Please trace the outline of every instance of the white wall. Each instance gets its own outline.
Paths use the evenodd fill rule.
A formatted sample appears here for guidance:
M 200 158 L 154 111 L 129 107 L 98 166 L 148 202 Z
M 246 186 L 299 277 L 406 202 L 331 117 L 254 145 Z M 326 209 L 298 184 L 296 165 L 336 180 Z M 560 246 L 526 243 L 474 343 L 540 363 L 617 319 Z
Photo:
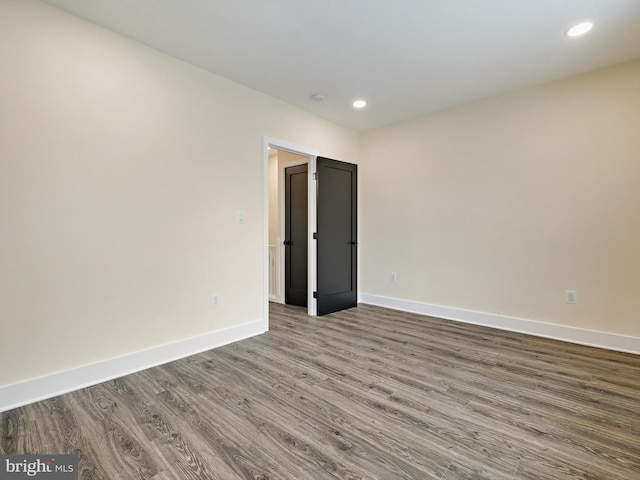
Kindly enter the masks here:
M 263 319 L 263 136 L 280 139 L 357 163 L 359 151 L 358 135 L 291 106 L 150 49 L 34 0 L 0 0 L 0 310 L 2 345 L 0 352 L 0 387 Z M 246 224 L 235 223 L 237 209 L 246 211 Z M 211 308 L 212 292 L 220 292 L 220 307 Z
M 362 217 L 361 222 L 361 291 L 365 294 L 502 315 L 640 338 L 640 136 L 640 62 L 635 62 L 450 110 L 368 133 L 362 137 L 361 168 Z M 578 290 L 578 305 L 565 305 L 564 290 Z M 398 271 L 398 283 L 389 282 L 389 272 Z

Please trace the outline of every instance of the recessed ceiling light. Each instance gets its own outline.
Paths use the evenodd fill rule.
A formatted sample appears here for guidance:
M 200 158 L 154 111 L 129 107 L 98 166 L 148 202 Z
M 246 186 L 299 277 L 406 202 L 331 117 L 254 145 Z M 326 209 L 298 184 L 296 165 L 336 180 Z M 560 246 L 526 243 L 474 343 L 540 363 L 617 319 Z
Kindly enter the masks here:
M 583 35 L 590 31 L 593 27 L 594 23 L 588 21 L 587 22 L 583 22 L 576 25 L 567 30 L 565 34 L 570 37 L 575 37 Z
M 357 100 L 353 102 L 353 107 L 360 109 L 365 107 L 367 104 L 368 103 L 364 100 Z

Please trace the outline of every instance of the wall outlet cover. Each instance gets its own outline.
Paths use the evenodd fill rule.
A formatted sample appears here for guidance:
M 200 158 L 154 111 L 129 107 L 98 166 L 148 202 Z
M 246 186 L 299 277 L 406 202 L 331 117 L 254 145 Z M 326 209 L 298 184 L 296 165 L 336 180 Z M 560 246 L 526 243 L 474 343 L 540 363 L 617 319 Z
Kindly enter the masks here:
M 565 293 L 565 300 L 567 304 L 577 304 L 577 291 L 570 290 L 566 290 Z

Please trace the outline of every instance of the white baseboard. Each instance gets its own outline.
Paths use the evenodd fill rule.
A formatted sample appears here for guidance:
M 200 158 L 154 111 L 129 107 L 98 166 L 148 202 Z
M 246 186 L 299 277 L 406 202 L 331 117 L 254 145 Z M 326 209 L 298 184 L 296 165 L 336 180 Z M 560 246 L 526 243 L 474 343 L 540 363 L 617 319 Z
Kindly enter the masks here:
M 484 326 L 579 344 L 640 355 L 640 338 L 553 324 L 518 318 L 442 306 L 368 294 L 360 294 L 358 299 L 361 303 L 373 305 L 445 319 Z
M 173 343 L 151 348 L 146 350 L 80 367 L 75 369 L 49 375 L 0 388 L 0 412 L 5 411 L 83 388 L 169 362 L 228 344 L 266 332 L 269 326 L 263 319 Z

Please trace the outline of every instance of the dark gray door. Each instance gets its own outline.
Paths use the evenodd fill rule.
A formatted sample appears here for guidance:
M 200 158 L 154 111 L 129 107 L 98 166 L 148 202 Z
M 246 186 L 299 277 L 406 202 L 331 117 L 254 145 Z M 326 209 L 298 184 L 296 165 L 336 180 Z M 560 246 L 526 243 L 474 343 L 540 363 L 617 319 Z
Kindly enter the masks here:
M 285 168 L 285 304 L 304 306 L 308 305 L 307 269 L 308 229 L 308 165 L 304 165 Z
M 317 157 L 317 291 L 315 295 L 317 299 L 317 314 L 322 315 L 357 306 L 357 169 L 356 165 L 321 157 Z

